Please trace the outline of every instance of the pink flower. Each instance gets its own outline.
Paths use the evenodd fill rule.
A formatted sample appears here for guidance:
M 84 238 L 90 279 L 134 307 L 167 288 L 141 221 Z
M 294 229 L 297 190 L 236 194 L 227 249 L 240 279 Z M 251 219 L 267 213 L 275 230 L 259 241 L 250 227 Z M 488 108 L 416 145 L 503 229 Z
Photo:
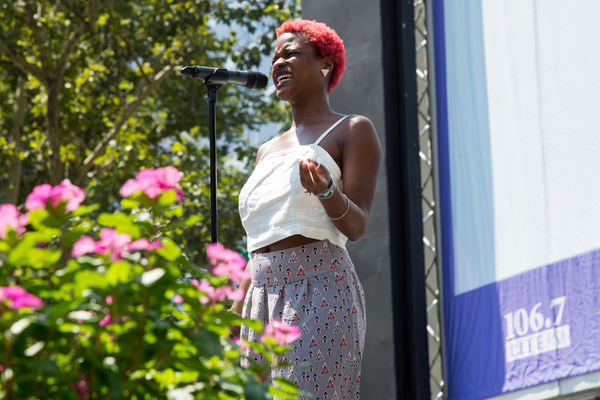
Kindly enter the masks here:
M 103 327 L 109 324 L 111 318 L 110 314 L 107 314 L 99 323 L 100 326 Z
M 152 250 L 163 247 L 162 243 L 160 241 L 156 241 L 152 243 L 149 242 L 147 238 L 141 238 L 137 240 L 128 245 L 128 250 Z
M 17 207 L 11 204 L 2 204 L 0 207 L 0 239 L 6 239 L 8 230 L 9 227 L 16 232 L 18 236 L 22 235 L 25 231 L 25 227 L 29 222 L 29 214 L 25 213 L 20 215 Z
M 182 202 L 184 201 L 183 191 L 179 188 L 173 186 L 180 181 L 180 175 L 178 170 L 173 167 L 166 167 L 155 169 L 146 169 L 139 171 L 135 179 L 128 180 L 121 188 L 120 192 L 123 197 L 128 197 L 138 192 L 144 192 L 149 198 L 153 199 L 157 197 L 164 191 L 174 189 L 177 194 L 177 201 Z
M 178 294 L 174 296 L 173 301 L 173 302 L 177 304 L 182 303 L 183 303 L 184 300 L 182 296 Z
M 249 271 L 245 271 L 246 261 L 241 255 L 234 251 L 226 248 L 220 243 L 212 243 L 207 246 L 207 254 L 212 263 L 217 265 L 213 268 L 213 273 L 218 276 L 229 275 L 230 279 L 235 283 L 240 283 L 242 279 L 249 279 L 251 275 Z
M 301 337 L 300 331 L 298 326 L 289 325 L 280 321 L 275 320 L 271 323 L 267 324 L 261 337 L 260 341 L 264 343 L 266 338 L 270 338 L 274 339 L 276 343 L 280 346 L 289 344 Z
M 158 241 L 151 244 L 146 238 L 141 238 L 133 242 L 131 236 L 127 234 L 120 234 L 115 230 L 111 228 L 103 228 L 100 234 L 100 240 L 95 242 L 90 236 L 84 236 L 73 244 L 72 257 L 78 257 L 84 254 L 95 253 L 103 255 L 110 254 L 110 261 L 116 261 L 122 259 L 122 253 L 138 250 L 153 250 L 157 248 L 163 247 L 162 243 Z
M 96 251 L 95 243 L 92 237 L 88 236 L 84 236 L 73 244 L 72 255 L 74 257 L 78 257 L 84 254 L 92 253 Z
M 246 340 L 235 337 L 234 339 L 233 337 L 233 341 L 237 343 L 240 348 L 240 350 L 245 351 L 252 353 L 256 353 L 255 352 Z
M 200 282 L 194 279 L 191 283 L 199 290 L 205 293 L 208 297 L 203 296 L 198 299 L 202 304 L 206 304 L 211 301 L 223 301 L 226 299 L 232 300 L 236 300 L 240 301 L 244 299 L 244 290 L 240 288 L 235 290 L 228 286 L 224 286 L 216 287 L 211 286 L 208 280 L 204 279 Z
M 199 298 L 200 303 L 205 304 L 207 304 L 212 299 L 215 294 L 215 288 L 211 286 L 208 280 L 204 279 L 200 282 L 199 283 L 196 279 L 192 280 L 192 284 L 199 290 L 205 293 L 208 297 L 203 296 Z
M 88 393 L 88 386 L 84 375 L 81 375 L 79 381 L 74 383 L 72 383 L 72 387 L 76 390 L 79 397 L 79 398 L 84 399 Z
M 0 372 L 4 370 L 4 367 L 1 363 L 0 366 Z
M 230 289 L 227 295 L 228 299 L 232 300 L 243 301 L 245 296 L 244 290 L 241 288 L 235 289 L 235 290 L 230 288 Z
M 14 309 L 18 309 L 26 307 L 40 308 L 43 304 L 42 300 L 38 297 L 30 294 L 24 289 L 18 286 L 9 286 L 7 287 L 0 287 L 0 302 L 5 302 L 3 301 L 10 300 L 7 307 Z
M 25 208 L 31 211 L 39 209 L 44 209 L 46 205 L 46 201 L 51 197 L 52 191 L 52 186 L 48 184 L 44 184 L 37 186 L 33 189 L 32 193 L 28 195 L 25 204 Z
M 113 301 L 113 300 L 112 296 L 108 295 L 109 296 L 106 296 L 105 300 L 108 305 L 112 305 Z
M 76 210 L 85 199 L 86 195 L 84 190 L 72 184 L 70 180 L 66 179 L 58 185 L 54 187 L 48 184 L 43 184 L 35 187 L 32 193 L 27 198 L 25 204 L 25 208 L 31 211 L 45 208 L 48 203 L 53 208 L 58 207 L 61 203 L 66 202 L 65 210 L 71 212 Z

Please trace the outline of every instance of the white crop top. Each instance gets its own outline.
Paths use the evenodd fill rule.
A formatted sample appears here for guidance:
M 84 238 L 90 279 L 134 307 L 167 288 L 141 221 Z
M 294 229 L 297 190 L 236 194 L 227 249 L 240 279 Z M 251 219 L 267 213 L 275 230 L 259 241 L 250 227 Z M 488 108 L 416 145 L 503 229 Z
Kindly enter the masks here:
M 333 225 L 316 196 L 305 194 L 299 178 L 299 160 L 309 158 L 318 162 L 327 168 L 338 187 L 342 190 L 341 170 L 326 150 L 319 146 L 322 139 L 347 117 L 343 117 L 330 127 L 315 143 L 276 151 L 261 158 L 254 171 L 242 189 L 239 196 L 239 210 L 242 223 L 246 231 L 248 253 L 293 235 L 299 235 L 320 240 L 328 239 L 331 243 L 344 248 L 347 238 Z M 263 154 L 267 154 L 268 147 Z

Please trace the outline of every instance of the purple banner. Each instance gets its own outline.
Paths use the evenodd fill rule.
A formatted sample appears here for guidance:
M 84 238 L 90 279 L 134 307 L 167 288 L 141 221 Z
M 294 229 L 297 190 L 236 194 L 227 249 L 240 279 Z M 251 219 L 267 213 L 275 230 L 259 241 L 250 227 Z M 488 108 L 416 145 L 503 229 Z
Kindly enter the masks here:
M 600 251 L 593 252 L 533 270 L 497 283 L 498 288 L 506 366 L 503 393 L 593 371 L 600 369 Z

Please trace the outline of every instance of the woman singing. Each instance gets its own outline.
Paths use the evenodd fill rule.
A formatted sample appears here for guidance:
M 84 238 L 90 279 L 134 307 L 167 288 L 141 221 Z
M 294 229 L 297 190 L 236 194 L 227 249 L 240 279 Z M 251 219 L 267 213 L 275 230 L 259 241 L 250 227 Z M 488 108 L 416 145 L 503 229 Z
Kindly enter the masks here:
M 258 151 L 255 170 L 240 193 L 240 214 L 247 236 L 251 279 L 243 281 L 241 285 L 246 292 L 245 302 L 235 302 L 232 308 L 246 318 L 261 320 L 265 324 L 277 321 L 299 326 L 302 337 L 293 342 L 294 350 L 283 357 L 293 366 L 271 370 L 271 377 L 282 376 L 292 381 L 303 391 L 313 394 L 313 399 L 359 399 L 360 366 L 364 344 L 366 321 L 364 293 L 345 246 L 347 239 L 354 241 L 360 238 L 366 228 L 374 196 L 381 157 L 381 149 L 373 124 L 363 116 L 339 114 L 331 109 L 328 95 L 338 84 L 345 70 L 345 52 L 342 41 L 334 31 L 322 23 L 301 20 L 286 22 L 276 30 L 277 37 L 272 62 L 272 76 L 278 97 L 292 105 L 293 123 L 288 131 L 264 144 Z M 242 324 L 240 336 L 250 341 L 258 341 L 258 335 Z M 248 353 L 249 357 L 260 363 L 260 356 Z

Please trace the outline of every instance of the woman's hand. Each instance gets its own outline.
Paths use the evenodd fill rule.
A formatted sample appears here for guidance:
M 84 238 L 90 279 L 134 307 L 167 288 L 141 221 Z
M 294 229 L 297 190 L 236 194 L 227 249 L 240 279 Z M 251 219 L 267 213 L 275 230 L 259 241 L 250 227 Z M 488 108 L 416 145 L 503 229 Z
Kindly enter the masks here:
M 332 182 L 332 178 L 327 168 L 310 159 L 299 160 L 299 171 L 300 181 L 303 187 L 309 192 L 315 195 L 321 193 L 331 186 Z

